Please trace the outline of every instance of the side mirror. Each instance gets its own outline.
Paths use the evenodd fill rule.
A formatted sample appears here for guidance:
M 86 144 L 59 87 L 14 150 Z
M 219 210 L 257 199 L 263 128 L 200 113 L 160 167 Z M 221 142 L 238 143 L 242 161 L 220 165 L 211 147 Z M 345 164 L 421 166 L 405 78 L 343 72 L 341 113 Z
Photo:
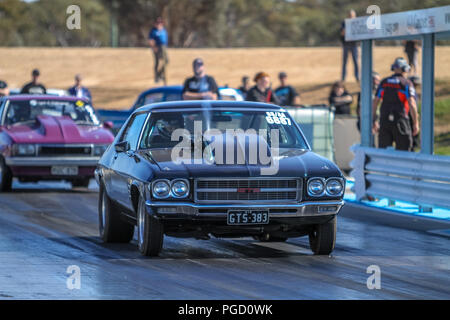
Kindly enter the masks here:
M 106 129 L 112 129 L 114 125 L 113 122 L 109 121 L 105 121 L 103 124 L 103 127 Z
M 119 143 L 115 144 L 115 150 L 117 153 L 121 153 L 126 152 L 130 150 L 130 145 L 128 141 L 123 141 L 121 142 L 117 142 Z

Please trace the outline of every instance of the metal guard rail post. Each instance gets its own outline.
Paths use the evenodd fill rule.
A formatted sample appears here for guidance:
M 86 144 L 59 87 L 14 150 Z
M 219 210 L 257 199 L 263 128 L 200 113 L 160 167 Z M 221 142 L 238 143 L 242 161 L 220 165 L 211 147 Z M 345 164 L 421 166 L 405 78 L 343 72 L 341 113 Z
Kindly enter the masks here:
M 450 156 L 440 156 L 409 152 L 390 149 L 378 149 L 354 145 L 351 149 L 355 156 L 351 164 L 352 169 L 351 174 L 355 180 L 355 189 L 356 199 L 359 201 L 368 196 L 380 197 L 409 202 L 419 205 L 446 208 L 450 208 Z

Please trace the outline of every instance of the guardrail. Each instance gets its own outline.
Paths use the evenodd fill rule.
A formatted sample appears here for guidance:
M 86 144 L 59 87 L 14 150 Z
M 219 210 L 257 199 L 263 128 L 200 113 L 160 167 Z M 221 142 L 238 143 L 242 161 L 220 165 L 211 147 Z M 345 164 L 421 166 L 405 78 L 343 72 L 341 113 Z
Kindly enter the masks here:
M 351 174 L 355 179 L 355 184 L 354 191 L 356 195 L 356 199 L 359 201 L 367 196 L 382 197 L 393 200 L 397 200 L 409 202 L 423 206 L 428 206 L 446 208 L 450 208 L 450 157 L 444 156 L 429 155 L 403 151 L 398 151 L 391 149 L 379 149 L 364 147 L 359 145 L 355 145 L 350 148 L 355 155 L 354 159 L 351 163 L 352 170 Z

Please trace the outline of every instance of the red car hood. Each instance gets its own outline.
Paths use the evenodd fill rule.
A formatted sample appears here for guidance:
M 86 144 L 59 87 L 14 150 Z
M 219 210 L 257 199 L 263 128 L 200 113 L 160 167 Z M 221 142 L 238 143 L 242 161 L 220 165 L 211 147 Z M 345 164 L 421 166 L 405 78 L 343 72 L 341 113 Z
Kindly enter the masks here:
M 99 126 L 94 126 L 78 125 L 69 117 L 38 116 L 36 122 L 31 125 L 22 125 L 7 127 L 3 129 L 11 138 L 16 143 L 31 143 L 44 144 L 48 143 L 53 144 L 110 144 L 115 139 L 109 130 Z

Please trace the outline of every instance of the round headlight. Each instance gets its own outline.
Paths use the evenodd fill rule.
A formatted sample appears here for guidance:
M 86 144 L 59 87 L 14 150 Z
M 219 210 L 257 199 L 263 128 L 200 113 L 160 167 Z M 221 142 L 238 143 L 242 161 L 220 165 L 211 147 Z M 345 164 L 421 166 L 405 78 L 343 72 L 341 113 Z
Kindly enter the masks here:
M 187 196 L 189 192 L 189 188 L 186 182 L 182 180 L 177 180 L 172 183 L 172 185 L 171 190 L 173 195 L 176 197 L 185 197 Z
M 24 156 L 30 155 L 34 155 L 36 150 L 34 145 L 28 144 L 18 144 L 17 147 L 17 155 Z
M 324 182 L 320 179 L 316 179 L 318 178 L 309 180 L 308 185 L 308 194 L 311 196 L 319 196 L 323 194 L 325 187 Z
M 340 180 L 336 179 L 329 179 L 327 182 L 326 186 L 326 190 L 328 195 L 335 196 L 340 195 L 343 189 L 343 186 Z
M 153 184 L 152 192 L 154 197 L 157 198 L 166 198 L 168 197 L 170 192 L 170 188 L 169 184 L 165 181 L 158 181 Z

